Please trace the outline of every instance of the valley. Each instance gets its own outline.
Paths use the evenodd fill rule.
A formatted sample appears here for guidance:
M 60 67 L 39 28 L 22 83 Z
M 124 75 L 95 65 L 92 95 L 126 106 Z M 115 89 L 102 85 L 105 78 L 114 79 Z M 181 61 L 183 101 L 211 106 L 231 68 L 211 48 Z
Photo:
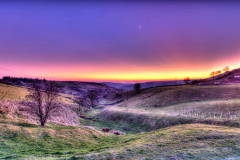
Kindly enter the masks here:
M 25 87 L 13 86 L 5 84 L 0 84 L 0 88 L 1 92 L 0 97 L 2 99 L 1 106 L 8 105 L 10 109 L 7 115 L 0 114 L 0 139 L 3 144 L 0 150 L 0 158 L 5 159 L 24 159 L 28 157 L 36 159 L 78 159 L 179 159 L 210 159 L 226 159 L 240 156 L 239 137 L 240 129 L 240 110 L 239 106 L 240 98 L 240 84 L 228 85 L 209 85 L 203 86 L 193 85 L 165 86 L 142 89 L 138 94 L 134 90 L 114 92 L 100 99 L 99 104 L 84 114 L 92 119 L 86 119 L 79 117 L 74 108 L 79 107 L 74 101 L 74 95 L 61 93 L 61 98 L 68 106 L 64 113 L 56 117 L 51 118 L 44 128 L 39 127 L 36 119 L 30 117 L 19 111 L 19 107 L 17 102 L 25 100 L 28 91 Z M 117 130 L 126 133 L 126 135 L 116 135 L 111 133 L 101 132 L 106 126 L 111 130 Z

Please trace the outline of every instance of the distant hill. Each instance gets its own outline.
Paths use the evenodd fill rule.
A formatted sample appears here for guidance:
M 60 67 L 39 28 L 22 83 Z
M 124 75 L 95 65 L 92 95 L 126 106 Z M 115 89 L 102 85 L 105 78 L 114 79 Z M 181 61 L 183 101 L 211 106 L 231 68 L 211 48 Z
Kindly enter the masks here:
M 148 88 L 162 86 L 167 86 L 184 84 L 185 83 L 181 80 L 177 80 L 179 81 L 156 81 L 148 82 L 140 83 L 142 88 Z M 105 84 L 112 87 L 119 89 L 126 90 L 133 90 L 134 86 L 135 83 L 116 83 L 108 82 L 104 82 L 104 84 Z
M 103 83 L 88 82 L 72 81 L 55 81 L 55 82 L 57 86 L 60 90 L 60 92 L 66 94 L 70 95 L 79 96 L 83 95 L 85 93 L 90 90 L 96 90 L 100 92 L 102 94 L 100 95 L 110 94 L 116 91 L 116 89 L 107 85 Z M 15 86 L 30 87 L 31 85 L 36 79 L 26 78 L 7 77 L 3 77 L 0 81 L 2 83 L 11 85 Z
M 212 77 L 201 80 L 192 81 L 193 84 L 211 85 L 216 84 L 233 84 L 240 83 L 240 68 L 239 68 L 237 69 L 236 69 L 229 71 L 223 73 Z
M 70 81 L 58 81 L 56 82 L 62 93 L 78 96 L 80 96 L 85 93 L 89 90 L 96 90 L 105 95 L 106 94 L 110 94 L 116 91 L 116 89 L 107 85 L 103 83 L 88 82 Z
M 126 106 L 137 107 L 161 107 L 184 103 L 204 101 L 217 100 L 221 100 L 240 99 L 240 84 L 235 85 L 217 85 L 207 86 L 205 85 L 201 86 L 191 85 L 184 85 L 176 87 L 174 86 L 165 86 L 152 88 L 144 89 L 138 94 L 134 91 L 126 91 L 121 93 L 110 95 L 108 99 L 110 103 L 114 104 L 118 101 L 117 105 L 122 107 Z

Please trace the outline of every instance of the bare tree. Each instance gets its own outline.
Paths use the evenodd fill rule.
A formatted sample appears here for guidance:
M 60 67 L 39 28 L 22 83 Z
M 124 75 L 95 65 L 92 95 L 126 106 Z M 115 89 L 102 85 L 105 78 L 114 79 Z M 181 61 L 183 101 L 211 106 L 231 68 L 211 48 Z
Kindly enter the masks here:
M 98 100 L 99 96 L 99 92 L 95 90 L 91 90 L 87 92 L 86 96 L 91 102 L 91 107 L 94 107 L 95 103 L 97 103 L 99 99 Z
M 224 72 L 229 71 L 230 70 L 229 66 L 227 66 L 221 70 Z
M 138 93 L 140 92 L 142 88 L 140 83 L 136 83 L 134 86 L 134 90 Z
M 215 75 L 220 75 L 221 74 L 221 70 L 219 70 L 215 72 Z
M 74 102 L 78 104 L 78 106 L 77 113 L 81 115 L 85 112 L 86 112 L 86 109 L 88 109 L 90 105 L 89 101 L 91 101 L 85 96 L 81 97 L 79 97 L 75 98 Z
M 29 91 L 29 95 L 26 96 L 26 97 L 28 101 L 24 101 L 23 104 L 25 108 L 26 111 L 30 114 L 37 117 L 39 119 L 41 128 L 42 127 L 44 127 L 48 119 L 56 112 L 60 109 L 60 105 L 58 96 L 59 91 L 57 87 L 54 84 L 54 82 L 50 81 L 36 80 L 32 85 L 32 87 L 28 89 Z
M 210 73 L 210 77 L 216 76 L 215 75 L 215 71 L 213 71 Z
M 184 83 L 187 84 L 189 84 L 190 80 L 190 78 L 188 77 L 184 79 Z

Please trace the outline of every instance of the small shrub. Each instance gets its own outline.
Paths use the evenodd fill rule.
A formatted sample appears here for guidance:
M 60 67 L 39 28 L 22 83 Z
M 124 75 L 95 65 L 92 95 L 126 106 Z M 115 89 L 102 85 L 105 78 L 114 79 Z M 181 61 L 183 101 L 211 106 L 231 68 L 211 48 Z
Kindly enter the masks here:
M 5 120 L 7 117 L 6 116 L 9 112 L 9 106 L 6 104 L 2 103 L 1 105 L 0 103 L 0 114 L 2 114 L 2 115 Z

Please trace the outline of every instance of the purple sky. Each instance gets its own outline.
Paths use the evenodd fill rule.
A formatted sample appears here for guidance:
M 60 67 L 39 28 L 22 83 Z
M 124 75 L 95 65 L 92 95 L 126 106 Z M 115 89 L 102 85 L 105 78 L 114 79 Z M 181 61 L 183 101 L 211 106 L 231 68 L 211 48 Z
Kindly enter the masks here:
M 153 79 L 154 73 L 164 74 L 170 70 L 175 71 L 173 77 L 178 73 L 179 68 L 191 75 L 193 69 L 197 70 L 202 77 L 203 70 L 208 76 L 208 72 L 218 67 L 228 65 L 236 68 L 240 61 L 240 3 L 234 2 L 194 2 L 187 1 L 183 3 L 172 2 L 168 3 L 152 1 L 150 2 L 121 2 L 117 1 L 113 2 L 107 1 L 102 2 L 50 1 L 35 2 L 27 1 L 15 2 L 0 1 L 0 67 L 4 67 L 18 72 L 25 73 L 35 76 L 39 75 L 59 79 L 67 78 L 60 75 L 61 71 L 64 74 L 71 71 L 67 79 L 78 79 L 105 79 L 98 74 L 108 75 L 118 71 L 120 75 L 127 75 L 133 73 L 137 73 L 141 76 L 141 71 L 153 73 L 149 79 Z M 165 79 L 157 76 L 155 79 Z M 89 75 L 84 73 L 85 70 L 89 72 Z M 1 73 L 0 69 L 0 76 L 7 73 Z M 73 77 L 78 74 L 83 76 Z M 56 76 L 55 72 L 60 72 Z M 93 76 L 89 76 L 91 72 Z

